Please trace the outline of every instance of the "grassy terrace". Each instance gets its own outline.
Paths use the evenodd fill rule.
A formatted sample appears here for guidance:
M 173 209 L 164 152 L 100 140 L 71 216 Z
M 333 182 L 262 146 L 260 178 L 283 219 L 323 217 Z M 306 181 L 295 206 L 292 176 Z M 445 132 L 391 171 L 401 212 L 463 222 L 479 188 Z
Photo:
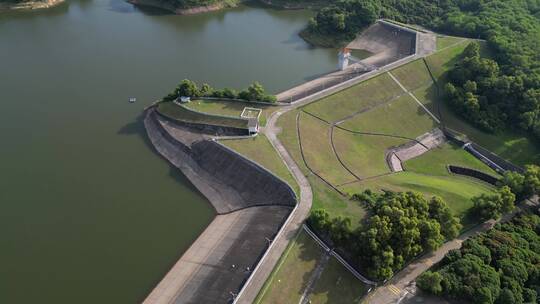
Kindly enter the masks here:
M 340 125 L 347 129 L 360 132 L 375 133 L 390 135 L 401 136 L 409 138 L 415 138 L 430 131 L 437 126 L 435 121 L 408 95 L 402 95 L 402 96 L 390 102 L 362 113 Z
M 385 152 L 389 147 L 398 146 L 407 142 L 407 140 L 397 138 L 356 134 L 336 128 L 334 130 L 334 142 L 337 154 L 346 166 L 361 178 L 367 178 L 388 173 L 391 171 L 386 163 Z
M 158 111 L 163 115 L 172 119 L 177 120 L 183 122 L 200 124 L 204 124 L 227 127 L 239 128 L 243 129 L 247 129 L 247 120 L 231 117 L 223 117 L 212 115 L 208 115 L 189 110 L 183 106 L 170 102 L 163 102 L 158 105 Z
M 310 113 L 330 122 L 334 122 L 344 118 L 354 113 L 367 109 L 403 93 L 401 89 L 387 74 L 383 74 L 370 80 L 349 88 L 310 104 L 305 107 L 305 111 Z
M 266 125 L 266 120 L 273 112 L 279 108 L 278 106 L 265 105 L 261 104 L 246 102 L 223 100 L 194 100 L 191 102 L 186 104 L 186 107 L 201 112 L 217 115 L 224 115 L 234 117 L 240 117 L 242 110 L 246 107 L 258 108 L 262 110 L 260 118 L 260 123 L 262 126 Z
M 441 50 L 447 47 L 451 46 L 464 40 L 466 39 L 461 37 L 445 36 L 438 36 L 437 39 L 437 50 Z
M 282 128 L 281 140 L 295 159 L 301 164 L 313 187 L 315 200 L 314 208 L 324 208 L 334 216 L 343 215 L 351 217 L 356 224 L 365 214 L 361 206 L 349 201 L 348 196 L 366 189 L 387 189 L 403 191 L 416 190 L 428 196 L 439 195 L 448 202 L 454 213 L 464 219 L 466 226 L 475 220 L 465 218 L 468 209 L 472 206 L 471 197 L 494 190 L 491 186 L 470 178 L 450 174 L 446 168 L 448 164 L 472 168 L 495 175 L 491 169 L 459 147 L 447 144 L 403 164 L 405 172 L 391 173 L 386 163 L 385 152 L 390 148 L 409 141 L 397 137 L 416 138 L 438 126 L 431 116 L 410 97 L 404 93 L 386 73 L 305 106 L 301 109 L 284 115 L 278 122 Z M 411 91 L 435 113 L 436 91 L 425 62 L 418 59 L 391 72 L 407 89 Z M 456 40 L 447 45 L 453 45 L 427 59 L 428 64 L 435 65 L 433 69 L 440 78 L 456 59 L 467 44 Z M 297 115 L 300 140 L 297 138 L 296 121 Z M 324 179 L 320 179 L 308 170 L 307 166 Z M 364 133 L 378 133 L 392 136 L 369 135 Z M 331 126 L 333 122 L 346 130 Z M 300 141 L 303 149 L 304 159 L 300 152 Z M 341 195 L 336 189 L 346 195 Z
M 299 302 L 317 265 L 323 258 L 324 252 L 303 230 L 294 241 L 292 241 L 279 262 L 278 265 L 261 291 L 254 304 L 262 304 L 300 303 Z M 366 292 L 367 290 L 366 286 L 345 269 L 335 258 L 331 257 L 328 261 L 321 273 L 319 278 L 312 287 L 314 291 L 307 296 L 311 304 L 322 303 L 357 303 Z
M 219 141 L 223 144 L 261 165 L 288 183 L 298 196 L 299 194 L 299 188 L 294 178 L 269 141 L 262 133 L 257 136 L 252 138 L 243 139 L 225 140 Z

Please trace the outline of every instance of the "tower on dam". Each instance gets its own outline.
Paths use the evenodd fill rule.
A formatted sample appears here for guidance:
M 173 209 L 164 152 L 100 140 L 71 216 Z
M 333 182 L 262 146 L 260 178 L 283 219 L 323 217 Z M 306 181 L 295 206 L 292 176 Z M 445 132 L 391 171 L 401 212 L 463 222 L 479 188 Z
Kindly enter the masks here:
M 338 55 L 338 69 L 343 70 L 347 68 L 349 60 L 349 58 L 351 55 L 350 50 L 347 48 L 341 48 Z

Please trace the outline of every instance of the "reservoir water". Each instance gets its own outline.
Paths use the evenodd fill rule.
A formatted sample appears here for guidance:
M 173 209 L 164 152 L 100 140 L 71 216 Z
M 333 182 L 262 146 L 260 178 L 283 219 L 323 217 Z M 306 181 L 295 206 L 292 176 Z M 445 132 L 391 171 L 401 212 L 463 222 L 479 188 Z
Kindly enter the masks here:
M 197 16 L 173 16 L 154 11 L 142 11 L 120 0 L 75 0 L 49 10 L 30 12 L 0 12 L 0 303 L 139 303 L 213 218 L 214 210 L 185 178 L 154 153 L 146 140 L 140 114 L 143 107 L 168 92 L 184 77 L 207 82 L 214 86 L 240 88 L 257 79 L 273 92 L 284 90 L 309 78 L 334 69 L 336 64 L 336 50 L 312 49 L 297 36 L 312 14 L 306 11 L 282 11 L 247 6 Z M 129 97 L 137 97 L 136 103 L 128 103 Z

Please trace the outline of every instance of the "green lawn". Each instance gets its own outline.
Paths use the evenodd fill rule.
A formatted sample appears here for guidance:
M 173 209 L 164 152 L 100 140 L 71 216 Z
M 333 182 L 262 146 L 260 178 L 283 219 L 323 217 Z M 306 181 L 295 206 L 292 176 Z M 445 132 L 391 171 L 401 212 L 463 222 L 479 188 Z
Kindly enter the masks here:
M 334 186 L 356 180 L 356 178 L 347 171 L 339 162 L 332 149 L 329 134 L 330 127 L 323 122 L 305 113 L 301 113 L 299 122 L 300 128 L 300 137 L 305 159 L 310 168 Z
M 246 107 L 257 108 L 262 110 L 260 118 L 260 123 L 262 126 L 266 125 L 266 120 L 273 112 L 279 108 L 279 106 L 275 106 L 258 104 L 246 102 L 223 100 L 194 100 L 184 105 L 189 108 L 194 110 L 211 114 L 231 116 L 236 117 L 240 117 L 242 110 Z
M 422 59 L 418 59 L 414 61 L 390 71 L 398 80 L 408 91 L 412 91 L 420 87 L 422 87 L 433 82 L 428 70 L 423 60 Z
M 337 152 L 340 158 L 346 166 L 358 176 L 365 178 L 383 174 L 391 172 L 386 162 L 385 156 L 386 150 L 393 146 L 397 146 L 408 142 L 409 140 L 395 138 L 391 137 L 363 135 L 356 134 L 342 130 L 338 128 L 334 128 L 334 143 Z
M 356 227 L 361 219 L 363 219 L 366 213 L 365 209 L 356 202 L 351 200 L 347 197 L 343 196 L 336 191 L 310 172 L 305 165 L 301 157 L 298 138 L 296 132 L 296 117 L 299 111 L 295 110 L 285 114 L 276 122 L 282 131 L 278 136 L 279 140 L 281 141 L 308 179 L 312 188 L 313 196 L 313 202 L 312 209 L 317 209 L 324 208 L 331 214 L 337 216 L 348 216 L 352 218 L 352 226 Z
M 429 151 L 421 156 L 407 161 L 404 164 L 404 169 L 407 171 L 431 175 L 439 175 L 443 176 L 450 175 L 447 168 L 448 165 L 454 165 L 474 169 L 494 176 L 498 176 L 496 172 L 462 148 L 454 144 L 448 143 Z
M 262 133 L 257 136 L 252 138 L 243 139 L 225 140 L 220 141 L 220 142 L 250 159 L 253 160 L 262 166 L 275 174 L 288 183 L 298 196 L 299 194 L 299 188 L 292 175 L 285 165 L 283 161 L 278 155 L 274 148 L 268 140 Z
M 238 118 L 228 117 L 221 117 L 212 115 L 208 115 L 192 111 L 180 105 L 178 105 L 172 102 L 163 102 L 159 103 L 157 108 L 160 113 L 172 119 L 184 122 L 191 123 L 205 124 L 219 126 L 247 129 L 247 120 L 242 119 Z
M 265 284 L 254 302 L 256 304 L 271 304 L 298 303 L 317 264 L 321 261 L 324 253 L 322 249 L 302 230 L 296 239 L 291 243 L 278 263 L 278 267 L 276 267 Z M 311 304 L 320 303 L 358 303 L 367 291 L 367 287 L 350 273 L 335 258 L 331 257 L 326 265 L 319 278 L 315 283 L 313 291 L 308 297 Z
M 437 36 L 437 50 L 440 50 L 453 45 L 462 41 L 466 39 L 461 37 L 445 36 Z
M 360 132 L 376 133 L 399 136 L 410 138 L 415 138 L 437 127 L 436 123 L 426 111 L 419 106 L 417 102 L 408 95 L 404 95 L 393 101 L 378 107 L 372 109 L 344 122 L 341 126 L 347 129 Z
M 292 241 L 263 287 L 254 303 L 259 304 L 267 304 L 298 303 L 307 284 L 307 281 L 314 270 L 324 251 L 303 230 L 294 241 Z
M 458 176 L 436 176 L 405 171 L 398 173 L 384 176 L 347 185 L 340 188 L 351 195 L 367 189 L 378 190 L 384 189 L 396 191 L 417 191 L 429 197 L 436 195 L 442 197 L 447 203 L 454 213 L 461 218 L 464 226 L 471 224 L 470 219 L 465 218 L 468 209 L 472 208 L 472 203 L 471 198 L 480 194 L 492 192 L 494 188 L 485 183 L 474 180 L 470 178 Z
M 334 122 L 344 118 L 351 114 L 371 107 L 382 102 L 386 101 L 395 96 L 403 93 L 400 87 L 386 73 L 376 77 L 360 83 L 354 86 L 319 100 L 306 106 L 304 110 L 327 121 Z
M 321 304 L 325 303 L 340 304 L 358 303 L 364 296 L 367 292 L 368 286 L 362 283 L 353 275 L 345 269 L 343 265 L 339 263 L 333 256 L 329 261 L 321 276 L 314 286 L 314 290 L 309 298 L 311 304 Z
M 438 80 L 446 72 L 455 65 L 464 49 L 466 48 L 469 43 L 467 40 L 467 42 L 461 43 L 431 55 L 426 58 L 426 61 L 429 66 L 434 77 Z

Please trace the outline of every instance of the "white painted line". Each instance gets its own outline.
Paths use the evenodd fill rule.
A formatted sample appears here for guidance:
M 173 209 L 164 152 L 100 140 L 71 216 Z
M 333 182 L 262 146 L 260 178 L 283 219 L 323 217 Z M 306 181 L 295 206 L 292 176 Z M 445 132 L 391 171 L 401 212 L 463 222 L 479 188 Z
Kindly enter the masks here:
M 416 96 L 406 89 L 397 79 L 389 70 L 388 72 L 389 76 L 400 86 L 402 90 L 410 95 L 420 106 L 421 107 L 438 123 L 440 123 L 440 120 L 423 105 L 416 97 Z

